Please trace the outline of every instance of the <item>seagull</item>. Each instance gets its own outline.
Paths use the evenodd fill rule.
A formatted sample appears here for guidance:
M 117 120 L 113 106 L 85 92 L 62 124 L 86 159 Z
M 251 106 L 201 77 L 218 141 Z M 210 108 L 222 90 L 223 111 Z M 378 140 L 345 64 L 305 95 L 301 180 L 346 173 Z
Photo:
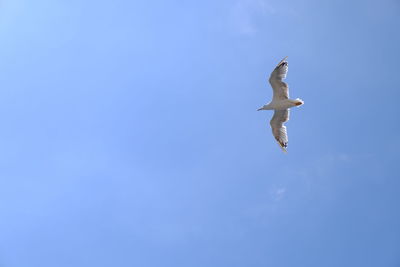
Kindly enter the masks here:
M 271 102 L 258 109 L 258 111 L 263 110 L 274 110 L 274 114 L 270 122 L 271 127 L 273 135 L 281 148 L 285 153 L 287 148 L 288 140 L 287 131 L 285 125 L 283 124 L 289 120 L 289 108 L 303 105 L 304 101 L 298 98 L 296 99 L 289 99 L 289 88 L 287 83 L 283 82 L 283 79 L 285 79 L 288 71 L 288 62 L 286 61 L 287 57 L 286 57 L 280 61 L 271 74 L 269 80 L 273 90 L 273 98 Z

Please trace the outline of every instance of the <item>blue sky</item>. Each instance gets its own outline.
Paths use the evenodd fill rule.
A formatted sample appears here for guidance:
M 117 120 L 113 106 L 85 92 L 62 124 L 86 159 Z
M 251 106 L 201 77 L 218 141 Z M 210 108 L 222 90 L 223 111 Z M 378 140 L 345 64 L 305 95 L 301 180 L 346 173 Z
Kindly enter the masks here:
M 0 11 L 0 267 L 95 266 L 187 266 L 250 267 L 323 266 L 400 266 L 400 188 L 398 160 L 400 120 L 398 116 L 400 43 L 400 2 L 393 0 L 369 1 L 273 1 L 267 0 L 175 1 L 98 1 L 2 0 Z M 272 69 L 284 56 L 289 56 L 288 80 L 293 98 L 301 97 L 306 105 L 294 109 L 287 124 L 289 136 L 289 154 L 283 154 L 274 140 L 269 127 L 271 112 L 255 112 L 258 108 L 270 100 L 272 92 L 266 81 Z

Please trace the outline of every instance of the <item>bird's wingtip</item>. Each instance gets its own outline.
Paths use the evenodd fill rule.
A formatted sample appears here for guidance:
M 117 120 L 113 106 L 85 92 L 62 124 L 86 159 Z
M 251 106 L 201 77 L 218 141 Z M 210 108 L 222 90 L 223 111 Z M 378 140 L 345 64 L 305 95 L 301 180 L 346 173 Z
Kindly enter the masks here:
M 279 146 L 286 155 L 287 152 L 286 147 L 288 146 L 281 143 L 278 141 L 277 142 Z
M 281 65 L 283 62 L 288 62 L 286 61 L 288 57 L 289 56 L 284 57 L 277 65 L 277 67 Z

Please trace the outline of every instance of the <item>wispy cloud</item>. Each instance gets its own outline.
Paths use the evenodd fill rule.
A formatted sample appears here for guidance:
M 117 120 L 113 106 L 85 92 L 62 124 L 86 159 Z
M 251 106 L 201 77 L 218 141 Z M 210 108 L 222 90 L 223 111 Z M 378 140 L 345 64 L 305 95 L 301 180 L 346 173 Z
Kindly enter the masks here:
M 286 187 L 276 187 L 278 188 L 274 188 L 271 192 L 271 196 L 273 200 L 273 201 L 277 202 L 283 199 L 286 193 Z
M 274 14 L 276 11 L 270 4 L 268 1 L 262 0 L 239 0 L 235 2 L 232 8 L 231 15 L 234 27 L 240 34 L 249 35 L 255 34 L 258 30 L 256 21 L 257 17 Z

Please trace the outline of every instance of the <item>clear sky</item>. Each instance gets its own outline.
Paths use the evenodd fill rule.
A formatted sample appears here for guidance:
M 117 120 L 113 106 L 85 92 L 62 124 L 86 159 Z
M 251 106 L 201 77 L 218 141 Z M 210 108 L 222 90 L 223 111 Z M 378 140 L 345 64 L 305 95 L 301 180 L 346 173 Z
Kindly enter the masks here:
M 119 0 L 2 0 L 0 9 L 0 267 L 104 267 L 108 266 L 173 267 L 282 267 L 305 266 L 309 267 L 400 266 L 400 213 L 399 120 L 400 4 L 397 0 L 274 1 L 270 0 L 137 1 Z M 272 93 L 267 80 L 272 69 L 285 56 L 289 56 L 288 80 L 293 98 L 301 97 L 306 105 L 293 109 L 288 123 L 289 143 L 288 154 L 282 153 L 272 136 L 269 124 L 272 112 L 255 110 L 270 100 Z

